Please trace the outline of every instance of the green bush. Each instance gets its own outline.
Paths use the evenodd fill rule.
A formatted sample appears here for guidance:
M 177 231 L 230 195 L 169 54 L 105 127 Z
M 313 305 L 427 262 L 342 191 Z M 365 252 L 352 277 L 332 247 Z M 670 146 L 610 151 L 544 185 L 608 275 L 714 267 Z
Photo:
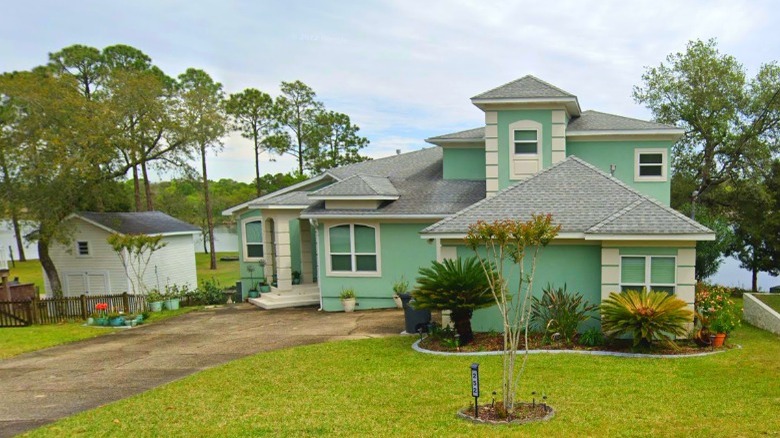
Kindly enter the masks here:
M 683 336 L 687 334 L 686 324 L 692 322 L 693 314 L 690 310 L 686 309 L 686 303 L 678 298 L 663 291 L 659 292 L 642 290 L 641 292 L 630 290 L 618 294 L 613 292 L 601 305 L 602 328 L 607 336 L 632 335 L 634 347 L 639 345 L 650 346 L 652 342 L 661 340 L 670 341 L 676 336 Z
M 206 280 L 202 281 L 200 287 L 199 287 L 193 291 L 188 292 L 186 296 L 189 304 L 192 305 L 205 305 L 224 304 L 227 300 L 227 298 L 219 284 L 220 283 L 214 279 L 210 280 Z
M 568 293 L 565 285 L 561 288 L 555 288 L 549 284 L 543 290 L 541 300 L 533 296 L 531 319 L 534 328 L 544 334 L 544 338 L 548 342 L 557 335 L 564 343 L 569 344 L 573 342 L 577 334 L 577 330 L 580 323 L 585 321 L 590 317 L 589 313 L 597 309 L 598 305 L 588 304 L 579 293 Z
M 594 327 L 589 329 L 582 333 L 579 337 L 579 343 L 584 346 L 593 347 L 603 345 L 605 341 L 603 333 L 599 329 Z

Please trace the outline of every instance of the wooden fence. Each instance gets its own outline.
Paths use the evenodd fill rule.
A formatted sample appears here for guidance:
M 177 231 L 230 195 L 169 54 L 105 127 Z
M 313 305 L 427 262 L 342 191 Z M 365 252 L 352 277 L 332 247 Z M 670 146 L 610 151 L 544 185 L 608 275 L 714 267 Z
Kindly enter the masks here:
M 22 301 L 12 301 L 0 302 L 0 327 L 13 327 L 28 326 L 32 324 L 51 324 L 74 319 L 87 319 L 89 315 L 95 312 L 95 306 L 99 303 L 107 303 L 109 310 L 114 309 L 129 314 L 140 313 L 146 310 L 146 300 L 145 296 L 124 293 L 113 295 L 82 295 L 78 297 L 48 298 L 41 299 L 36 296 L 32 300 Z

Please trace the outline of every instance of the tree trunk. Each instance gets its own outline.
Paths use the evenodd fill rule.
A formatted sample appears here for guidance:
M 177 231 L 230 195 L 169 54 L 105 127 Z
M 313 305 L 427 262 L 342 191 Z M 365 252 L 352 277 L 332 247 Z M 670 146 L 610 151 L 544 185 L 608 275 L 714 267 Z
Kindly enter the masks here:
M 152 197 L 151 185 L 148 176 L 146 160 L 141 165 L 142 169 L 142 173 L 144 181 L 144 185 L 146 202 L 146 211 L 154 211 L 153 195 Z
M 57 270 L 49 254 L 49 244 L 43 239 L 39 239 L 37 245 L 38 247 L 39 259 L 50 285 L 52 293 L 54 296 L 59 298 L 63 296 L 62 286 L 58 274 Z
M 203 178 L 204 190 L 204 198 L 206 210 L 206 217 L 207 221 L 210 255 L 210 270 L 217 270 L 215 247 L 213 215 L 209 191 L 206 162 L 206 144 L 201 144 L 201 157 Z
M 300 114 L 299 116 L 298 131 L 296 132 L 296 136 L 298 143 L 298 156 L 299 172 L 302 176 L 303 172 L 304 157 L 303 155 L 302 132 L 302 125 L 300 122 Z
M 753 267 L 752 272 L 752 292 L 757 292 L 758 288 L 757 281 L 758 273 L 758 269 L 755 267 Z
M 134 197 L 135 211 L 142 211 L 142 208 L 140 192 L 140 185 L 138 173 L 138 165 L 133 165 L 132 168 L 133 179 L 134 193 Z
M 20 223 L 19 225 L 18 213 L 14 205 L 11 208 L 11 213 L 12 223 L 14 231 L 16 243 L 18 251 L 17 257 L 18 261 L 26 261 L 26 259 L 22 237 Z
M 259 149 L 258 134 L 257 132 L 253 133 L 254 139 L 255 164 L 256 180 L 255 179 L 256 186 L 256 193 L 258 197 L 262 196 L 260 177 Z
M 459 309 L 451 310 L 451 314 L 450 316 L 454 324 L 455 329 L 459 336 L 459 345 L 463 346 L 472 342 L 474 337 L 470 321 L 472 314 L 472 310 Z

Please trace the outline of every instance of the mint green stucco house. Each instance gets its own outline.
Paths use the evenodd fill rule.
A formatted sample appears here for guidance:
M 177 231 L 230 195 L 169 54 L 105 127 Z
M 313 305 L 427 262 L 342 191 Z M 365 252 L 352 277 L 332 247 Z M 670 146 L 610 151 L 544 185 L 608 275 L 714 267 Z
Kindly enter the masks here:
M 598 303 L 612 291 L 644 287 L 670 291 L 692 305 L 694 298 L 695 242 L 715 239 L 712 231 L 669 208 L 671 145 L 684 134 L 676 127 L 593 111 L 582 111 L 576 96 L 530 75 L 473 97 L 471 102 L 484 112 L 485 126 L 426 139 L 435 147 L 332 169 L 304 182 L 223 211 L 238 222 L 242 281 L 245 292 L 260 272 L 277 281 L 273 292 L 253 302 L 267 308 L 318 303 L 324 311 L 341 311 L 339 295 L 342 288 L 355 288 L 359 309 L 393 307 L 391 284 L 402 276 L 413 281 L 419 268 L 435 260 L 473 255 L 462 243 L 468 226 L 480 219 L 529 218 L 532 213 L 550 213 L 563 228 L 558 238 L 543 251 L 537 270 L 536 288 L 551 283 L 582 293 L 589 302 Z M 493 308 L 476 311 L 472 322 L 476 331 L 500 327 Z M 301 285 L 292 285 L 292 271 L 301 272 Z

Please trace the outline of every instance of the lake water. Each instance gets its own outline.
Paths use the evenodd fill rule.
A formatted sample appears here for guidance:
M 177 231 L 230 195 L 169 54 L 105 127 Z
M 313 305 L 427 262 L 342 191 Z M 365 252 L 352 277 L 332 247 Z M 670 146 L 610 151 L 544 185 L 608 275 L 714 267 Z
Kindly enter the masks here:
M 751 285 L 751 273 L 739 267 L 740 263 L 736 258 L 726 258 L 724 262 L 716 275 L 709 280 L 719 284 L 731 286 L 737 286 L 748 289 Z M 215 246 L 218 252 L 238 252 L 238 239 L 234 228 L 220 226 L 215 228 Z M 14 258 L 18 258 L 11 223 L 7 221 L 0 221 L 0 247 L 7 259 L 10 245 Z M 765 273 L 760 273 L 758 279 L 759 289 L 766 291 L 771 287 L 780 284 L 780 278 L 771 276 Z M 25 251 L 28 258 L 38 258 L 36 244 L 27 243 Z M 194 244 L 195 252 L 203 253 L 202 239 L 198 235 Z M 32 231 L 31 227 L 25 226 L 25 233 Z

